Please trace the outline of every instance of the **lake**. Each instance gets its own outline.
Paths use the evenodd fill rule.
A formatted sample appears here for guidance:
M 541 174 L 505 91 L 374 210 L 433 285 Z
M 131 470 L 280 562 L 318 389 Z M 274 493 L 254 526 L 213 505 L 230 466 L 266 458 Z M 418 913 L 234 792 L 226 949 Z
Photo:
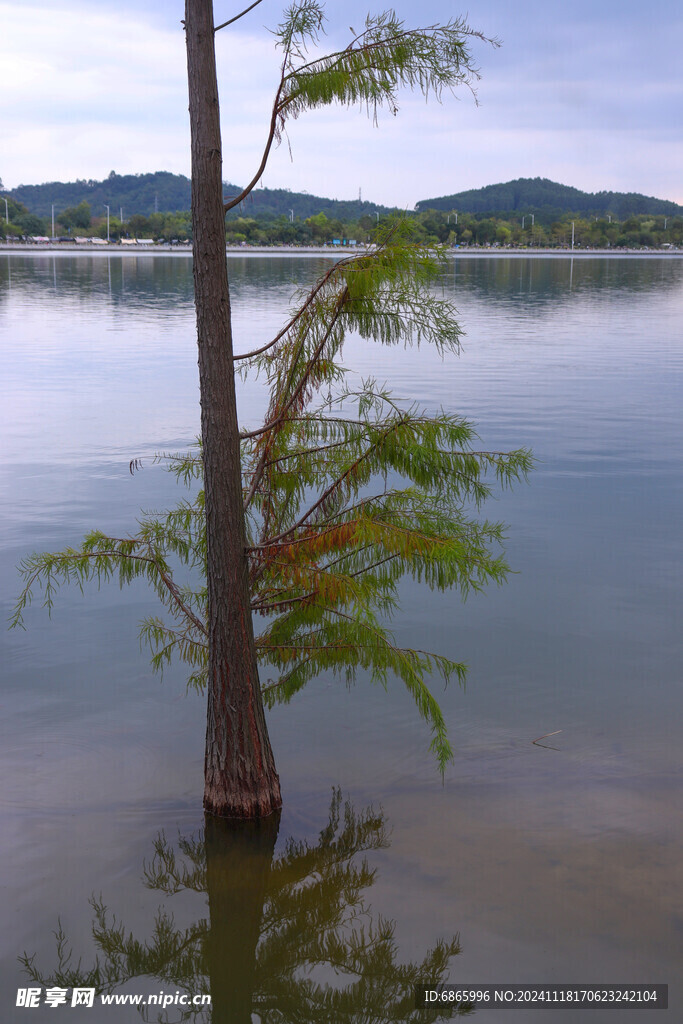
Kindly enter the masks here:
M 351 338 L 343 352 L 346 365 L 391 385 L 398 397 L 467 416 L 477 425 L 483 448 L 531 447 L 538 462 L 527 484 L 496 494 L 484 514 L 508 523 L 509 582 L 462 602 L 459 596 L 404 585 L 395 634 L 405 643 L 464 661 L 470 666 L 466 688 L 434 689 L 446 714 L 455 759 L 442 783 L 428 749 L 429 732 L 399 684 L 385 692 L 360 677 L 353 688 L 325 676 L 268 717 L 285 802 L 280 822 L 249 834 L 210 822 L 205 833 L 202 811 L 204 700 L 187 692 L 180 667 L 156 677 L 138 643 L 137 622 L 157 608 L 144 586 L 61 591 L 51 617 L 36 603 L 26 616 L 27 630 L 2 633 L 2 1021 L 25 1020 L 16 990 L 32 983 L 16 958 L 26 951 L 43 977 L 55 976 L 60 926 L 84 981 L 94 960 L 93 925 L 100 928 L 100 962 L 116 963 L 121 977 L 136 973 L 126 936 L 151 945 L 135 977 L 116 990 L 124 993 L 208 993 L 214 996 L 214 1021 L 441 1019 L 405 1016 L 406 980 L 437 977 L 438 955 L 452 954 L 447 975 L 455 983 L 669 983 L 670 1007 L 680 1006 L 681 900 L 680 712 L 683 434 L 683 259 L 647 258 L 472 258 L 458 255 L 441 286 L 457 307 L 465 334 L 460 358 L 444 361 L 426 350 L 383 349 Z M 169 507 L 179 497 L 175 481 L 147 458 L 157 451 L 184 451 L 200 431 L 191 260 L 187 255 L 0 254 L 0 342 L 4 373 L 0 468 L 1 603 L 6 620 L 20 588 L 15 566 L 29 552 L 74 546 L 95 525 L 115 535 L 133 529 L 139 510 Z M 292 292 L 329 266 L 329 257 L 236 255 L 229 258 L 237 351 L 262 343 L 283 324 Z M 141 1019 L 132 1006 L 61 1007 L 55 1019 L 127 1022 Z M 259 383 L 246 383 L 239 393 L 242 424 L 255 426 L 266 405 Z M 561 1019 L 582 1024 L 604 1019 L 598 1010 L 566 1010 Z M 288 1006 L 338 1007 L 321 1017 L 289 1015 Z M 321 965 L 324 950 L 341 958 L 337 974 Z M 52 1007 L 41 1004 L 30 1019 L 52 1019 Z M 500 1010 L 477 1009 L 482 1022 L 500 1018 Z M 143 471 L 130 475 L 129 460 L 144 459 Z M 181 1020 L 179 1005 L 169 1004 L 169 1020 Z M 641 1009 L 633 1020 L 661 1019 Z

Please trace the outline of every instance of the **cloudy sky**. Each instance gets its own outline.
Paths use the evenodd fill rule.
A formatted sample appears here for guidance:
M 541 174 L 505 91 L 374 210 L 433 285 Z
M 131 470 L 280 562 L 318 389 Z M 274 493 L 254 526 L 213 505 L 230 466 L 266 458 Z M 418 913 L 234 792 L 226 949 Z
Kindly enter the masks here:
M 678 0 L 517 0 L 483 0 L 461 7 L 439 0 L 397 0 L 395 8 L 408 25 L 428 25 L 464 13 L 473 27 L 502 40 L 499 50 L 477 42 L 473 49 L 482 73 L 477 106 L 466 90 L 439 105 L 405 94 L 396 119 L 386 112 L 377 129 L 360 112 L 330 108 L 310 114 L 290 125 L 291 158 L 286 142 L 272 157 L 263 184 L 338 198 L 362 198 L 409 208 L 418 200 L 524 176 L 541 176 L 588 190 L 636 191 L 683 203 L 683 7 Z M 32 183 L 161 170 L 189 173 L 189 138 L 181 0 L 0 0 L 1 178 L 6 188 Z M 243 184 L 258 164 L 279 66 L 269 28 L 277 25 L 283 4 L 277 0 L 263 0 L 259 8 L 217 36 L 226 180 Z M 367 10 L 384 9 L 354 0 L 328 2 L 328 48 L 347 45 L 350 25 L 358 29 Z M 216 22 L 224 21 L 242 8 L 232 0 L 215 0 Z

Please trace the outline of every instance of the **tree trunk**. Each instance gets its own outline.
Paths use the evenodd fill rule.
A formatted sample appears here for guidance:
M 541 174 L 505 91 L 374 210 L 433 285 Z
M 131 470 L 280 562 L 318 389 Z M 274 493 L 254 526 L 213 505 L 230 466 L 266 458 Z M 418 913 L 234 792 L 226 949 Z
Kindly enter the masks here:
M 250 605 L 238 429 L 235 392 L 222 185 L 222 161 L 218 93 L 216 77 L 212 0 L 186 0 L 185 12 L 192 161 L 192 206 L 195 300 L 197 320 L 207 544 L 209 663 L 204 807 L 209 813 L 246 819 L 268 815 L 281 805 L 280 788 L 266 726 L 258 675 Z

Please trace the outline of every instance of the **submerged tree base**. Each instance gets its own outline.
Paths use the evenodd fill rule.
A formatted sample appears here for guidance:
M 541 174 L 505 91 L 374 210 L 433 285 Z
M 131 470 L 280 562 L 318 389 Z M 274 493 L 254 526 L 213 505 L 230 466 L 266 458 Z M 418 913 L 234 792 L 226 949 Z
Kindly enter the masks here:
M 247 819 L 266 818 L 280 810 L 282 802 L 279 780 L 277 774 L 268 778 L 259 778 L 255 780 L 247 775 L 236 784 L 234 780 L 227 781 L 224 773 L 207 769 L 205 777 L 204 800 L 204 809 L 206 813 L 215 816 L 234 819 Z

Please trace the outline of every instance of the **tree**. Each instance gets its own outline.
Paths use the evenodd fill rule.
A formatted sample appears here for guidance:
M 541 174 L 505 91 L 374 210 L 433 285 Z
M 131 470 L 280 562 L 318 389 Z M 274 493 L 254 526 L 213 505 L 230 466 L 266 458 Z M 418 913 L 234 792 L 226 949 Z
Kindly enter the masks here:
M 19 215 L 16 219 L 16 222 L 21 229 L 24 235 L 44 235 L 46 231 L 46 222 L 41 218 L 29 213 Z
M 147 237 L 151 231 L 149 219 L 145 215 L 139 214 L 134 214 L 128 218 L 126 225 L 127 228 L 133 237 Z
M 308 61 L 306 47 L 317 41 L 323 25 L 323 6 L 316 0 L 300 0 L 289 8 L 275 34 L 283 54 L 281 73 L 262 161 L 248 186 L 228 203 L 223 204 L 220 122 L 214 46 L 214 33 L 236 19 L 215 28 L 212 0 L 186 0 L 186 32 L 192 149 L 192 193 L 195 293 L 197 314 L 202 424 L 204 490 L 206 506 L 209 663 L 205 806 L 215 811 L 247 817 L 269 813 L 280 804 L 280 790 L 263 713 L 252 625 L 239 433 L 236 409 L 227 270 L 224 240 L 224 212 L 242 202 L 261 178 L 273 142 L 280 137 L 287 120 L 309 109 L 336 101 L 346 104 L 366 103 L 375 111 L 386 102 L 395 113 L 397 87 L 408 84 L 439 95 L 443 88 L 470 81 L 474 70 L 465 43 L 466 27 L 462 22 L 411 33 L 391 12 L 367 19 L 365 30 L 354 37 L 346 50 Z M 309 372 L 290 394 L 279 396 L 285 405 L 273 405 L 273 428 L 286 420 L 286 412 L 299 404 L 312 378 Z M 253 499 L 267 466 L 269 439 L 266 431 L 247 499 Z M 312 351 L 312 372 L 319 376 L 324 346 Z M 342 305 L 328 311 L 338 320 Z M 303 312 L 293 329 L 306 322 Z
M 66 208 L 58 217 L 60 223 L 65 227 L 70 228 L 75 227 L 85 229 L 89 228 L 91 224 L 91 209 L 89 203 L 84 200 L 75 207 Z
M 261 165 L 243 192 L 224 204 L 214 45 L 214 26 L 211 0 L 185 0 L 192 153 L 194 268 L 202 422 L 201 453 L 172 463 L 180 477 L 200 477 L 204 486 L 194 502 L 184 502 L 164 517 L 143 519 L 137 534 L 121 540 L 93 532 L 80 549 L 27 559 L 17 621 L 34 585 L 43 582 L 49 605 L 56 580 L 147 576 L 171 617 L 171 625 L 155 618 L 142 625 L 159 667 L 176 652 L 193 667 L 192 681 L 208 689 L 204 808 L 214 814 L 247 818 L 268 815 L 280 805 L 280 788 L 266 726 L 263 701 L 288 700 L 321 670 L 342 673 L 350 680 L 361 666 L 385 686 L 391 674 L 404 681 L 433 732 L 432 748 L 442 769 L 451 755 L 442 714 L 424 679 L 429 672 L 464 678 L 464 666 L 431 653 L 398 648 L 384 622 L 397 602 L 397 582 L 406 572 L 434 587 L 467 590 L 503 579 L 508 567 L 495 549 L 503 529 L 470 514 L 489 495 L 488 471 L 506 484 L 528 471 L 530 454 L 475 451 L 472 426 L 445 411 L 431 417 L 418 407 L 403 408 L 372 379 L 350 387 L 338 358 L 349 331 L 384 344 L 432 343 L 444 354 L 457 351 L 460 332 L 452 306 L 429 290 L 443 268 L 439 256 L 405 241 L 400 224 L 388 227 L 376 251 L 336 263 L 298 303 L 279 335 L 252 353 L 233 353 L 223 216 L 254 188 L 287 118 L 331 102 L 397 109 L 397 90 L 406 84 L 435 95 L 477 76 L 466 44 L 473 31 L 462 21 L 410 31 L 390 12 L 371 18 L 345 49 L 309 61 L 306 51 L 322 30 L 323 10 L 317 0 L 302 0 L 289 8 L 275 34 L 282 53 L 281 74 Z M 271 405 L 262 428 L 239 432 L 235 396 L 235 364 L 267 376 Z M 173 577 L 172 556 L 200 575 L 200 583 L 181 587 Z M 279 671 L 278 679 L 261 684 L 258 661 Z M 253 615 L 265 616 L 264 630 L 254 637 Z
M 331 236 L 330 222 L 324 213 L 322 212 L 308 218 L 305 223 L 311 227 L 313 239 L 319 242 L 327 241 Z

